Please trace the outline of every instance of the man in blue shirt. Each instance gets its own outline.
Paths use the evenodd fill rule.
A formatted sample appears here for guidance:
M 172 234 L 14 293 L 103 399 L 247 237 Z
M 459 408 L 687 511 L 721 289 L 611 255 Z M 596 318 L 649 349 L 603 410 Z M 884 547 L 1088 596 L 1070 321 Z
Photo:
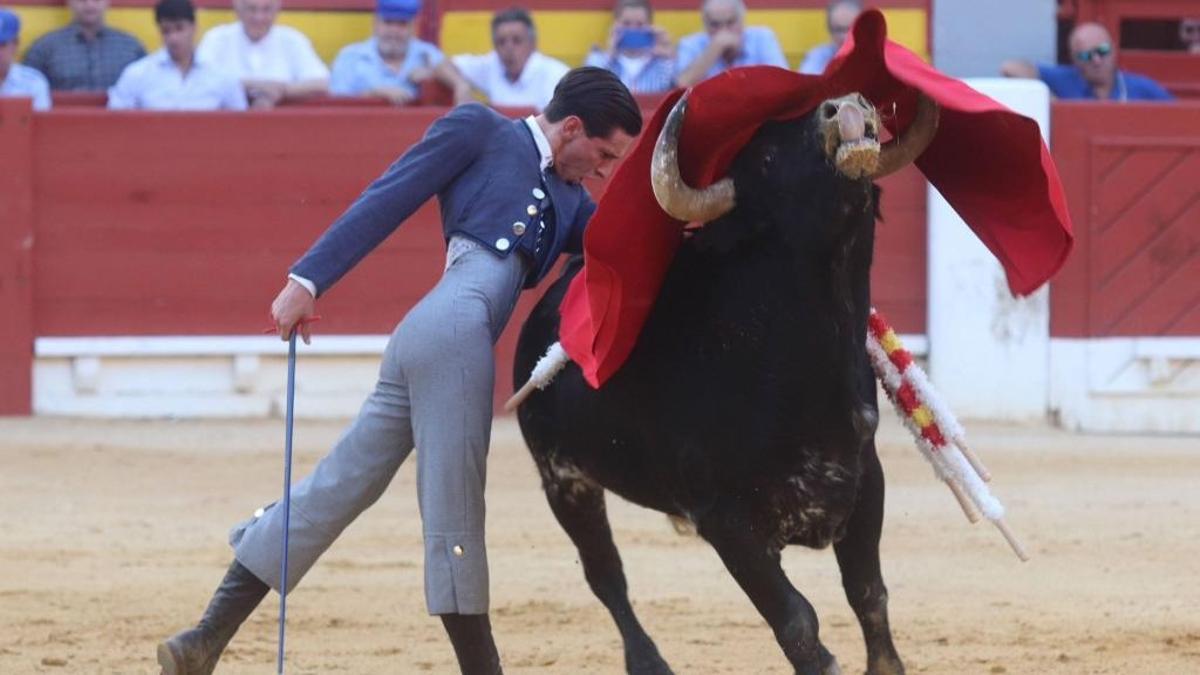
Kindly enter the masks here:
M 676 83 L 681 87 L 687 87 L 736 66 L 769 65 L 788 68 L 787 61 L 772 30 L 766 27 L 746 27 L 743 22 L 746 9 L 742 0 L 705 0 L 701 7 L 705 31 L 687 36 L 680 41 L 676 62 Z
M 830 42 L 816 46 L 807 53 L 798 70 L 802 73 L 820 75 L 842 46 L 856 18 L 862 11 L 862 5 L 860 0 L 831 0 L 826 11 L 827 28 L 831 38 Z
M 35 69 L 15 63 L 15 55 L 19 45 L 20 19 L 14 12 L 0 7 L 0 97 L 28 97 L 33 99 L 33 109 L 38 110 L 48 110 L 51 106 L 49 85 L 45 77 Z
M 453 92 L 456 104 L 472 100 L 470 86 L 454 68 L 450 67 L 438 47 L 414 37 L 416 17 L 421 8 L 421 0 L 378 0 L 372 38 L 343 48 L 334 61 L 329 91 L 334 95 L 379 97 L 398 105 L 405 105 L 418 99 L 420 82 L 431 77 L 445 85 Z
M 131 64 L 122 73 L 116 84 L 108 91 L 108 108 L 113 109 L 180 110 L 245 110 L 249 104 L 240 81 L 232 73 L 224 71 L 211 63 L 196 58 L 195 39 L 195 8 L 190 0 L 160 0 L 155 7 L 155 17 L 163 42 L 163 48 Z
M 1085 23 L 1076 27 L 1069 39 L 1073 65 L 1034 64 L 1027 61 L 1014 60 L 1003 63 L 1000 71 L 1007 77 L 1037 78 L 1045 82 L 1054 96 L 1061 99 L 1124 101 L 1168 101 L 1174 99 L 1163 87 L 1148 77 L 1120 70 L 1116 67 L 1116 57 L 1111 36 L 1101 24 Z
M 672 88 L 674 80 L 674 61 L 671 41 L 664 28 L 652 24 L 653 15 L 649 0 L 618 0 L 614 12 L 614 22 L 610 32 L 607 48 L 603 51 L 594 46 L 585 60 L 585 65 L 604 68 L 616 74 L 633 94 L 648 94 L 666 92 Z

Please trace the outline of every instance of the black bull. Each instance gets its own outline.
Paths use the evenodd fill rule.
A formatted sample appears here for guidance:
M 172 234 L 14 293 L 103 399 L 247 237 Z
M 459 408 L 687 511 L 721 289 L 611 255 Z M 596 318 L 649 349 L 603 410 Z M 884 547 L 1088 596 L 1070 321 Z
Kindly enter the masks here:
M 845 169 L 837 152 L 844 145 L 874 145 L 879 118 L 864 98 L 853 96 L 828 102 L 803 119 L 765 124 L 735 159 L 730 171 L 736 196 L 684 242 L 670 268 L 657 301 L 627 362 L 600 390 L 591 389 L 573 364 L 522 404 L 517 415 L 553 512 L 578 549 L 588 584 L 611 613 L 623 639 L 628 672 L 671 672 L 634 614 L 605 511 L 605 489 L 638 504 L 689 521 L 711 546 L 770 626 L 796 673 L 840 673 L 835 658 L 820 644 L 816 612 L 780 569 L 780 551 L 784 545 L 834 546 L 845 592 L 865 635 L 869 673 L 903 673 L 887 620 L 887 593 L 880 571 L 879 548 L 885 484 L 873 441 L 877 408 L 874 378 L 864 349 L 870 298 L 869 277 L 879 192 L 871 181 L 879 172 Z M 575 260 L 540 301 L 521 331 L 515 367 L 516 385 L 524 384 L 539 356 L 557 339 L 560 300 L 580 266 Z M 856 134 L 849 113 L 866 117 Z

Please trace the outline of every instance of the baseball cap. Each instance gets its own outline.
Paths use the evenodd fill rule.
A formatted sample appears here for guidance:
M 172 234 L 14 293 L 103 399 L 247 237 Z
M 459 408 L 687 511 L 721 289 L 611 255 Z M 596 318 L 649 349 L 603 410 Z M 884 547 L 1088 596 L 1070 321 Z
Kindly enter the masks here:
M 377 0 L 377 13 L 381 18 L 389 20 L 397 20 L 410 21 L 421 11 L 421 0 Z
M 16 40 L 19 35 L 20 29 L 20 19 L 15 13 L 9 10 L 0 8 L 0 44 L 7 44 Z

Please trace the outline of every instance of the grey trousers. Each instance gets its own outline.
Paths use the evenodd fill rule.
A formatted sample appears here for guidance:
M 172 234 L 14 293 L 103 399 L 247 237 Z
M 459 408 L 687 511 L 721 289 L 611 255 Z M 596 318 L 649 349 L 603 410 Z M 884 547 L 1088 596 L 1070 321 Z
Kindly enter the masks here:
M 502 259 L 469 240 L 457 238 L 451 241 L 446 272 L 439 282 L 405 317 L 392 334 L 383 356 L 378 383 L 352 424 L 309 476 L 292 487 L 287 586 L 292 589 L 348 524 L 379 498 L 407 456 L 416 446 L 418 497 L 423 526 L 426 606 L 430 614 L 483 614 L 489 610 L 488 571 L 484 536 L 486 463 L 490 434 L 495 371 L 494 346 L 515 305 L 526 271 L 524 258 L 517 253 Z M 237 560 L 276 591 L 280 586 L 282 510 L 271 506 L 256 511 L 255 517 L 234 527 L 229 536 Z

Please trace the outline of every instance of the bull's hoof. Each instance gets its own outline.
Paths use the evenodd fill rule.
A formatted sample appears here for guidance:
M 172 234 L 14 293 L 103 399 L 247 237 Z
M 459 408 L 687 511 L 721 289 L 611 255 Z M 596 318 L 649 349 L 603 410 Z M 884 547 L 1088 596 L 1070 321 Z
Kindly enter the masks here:
M 672 670 L 658 652 L 655 646 L 651 644 L 649 649 L 637 654 L 626 653 L 626 667 L 628 675 L 674 675 Z
M 211 675 L 220 657 L 223 646 L 213 645 L 201 629 L 193 628 L 179 633 L 158 645 L 157 650 L 157 658 L 162 670 L 160 675 Z
M 905 675 L 906 669 L 897 657 L 892 659 L 881 659 L 873 662 L 869 662 L 866 675 Z
M 819 655 L 820 671 L 821 675 L 842 675 L 843 672 L 835 656 L 822 645 L 819 649 Z

